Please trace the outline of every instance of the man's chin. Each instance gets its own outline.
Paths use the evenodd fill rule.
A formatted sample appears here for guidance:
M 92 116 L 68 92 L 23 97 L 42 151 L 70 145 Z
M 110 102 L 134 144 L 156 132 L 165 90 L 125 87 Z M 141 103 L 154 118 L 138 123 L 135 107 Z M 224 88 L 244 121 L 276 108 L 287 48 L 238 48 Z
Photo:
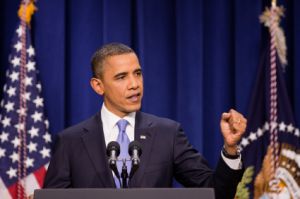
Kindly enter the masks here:
M 141 109 L 141 105 L 133 105 L 135 106 L 131 106 L 127 108 L 126 112 L 129 113 L 135 112 L 140 110 Z

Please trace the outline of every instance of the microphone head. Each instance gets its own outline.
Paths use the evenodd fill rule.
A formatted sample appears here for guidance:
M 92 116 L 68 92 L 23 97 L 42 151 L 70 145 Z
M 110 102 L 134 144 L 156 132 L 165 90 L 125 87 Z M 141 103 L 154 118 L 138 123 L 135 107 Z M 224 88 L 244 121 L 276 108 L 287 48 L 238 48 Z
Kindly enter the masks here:
M 133 155 L 133 151 L 136 150 L 137 150 L 138 154 L 138 156 L 141 156 L 142 152 L 141 145 L 138 141 L 134 141 L 130 142 L 128 149 L 128 152 L 131 157 Z
M 111 141 L 107 146 L 107 150 L 106 151 L 108 156 L 110 156 L 111 151 L 114 150 L 115 150 L 116 154 L 116 156 L 119 156 L 120 152 L 120 147 L 119 143 L 115 141 Z

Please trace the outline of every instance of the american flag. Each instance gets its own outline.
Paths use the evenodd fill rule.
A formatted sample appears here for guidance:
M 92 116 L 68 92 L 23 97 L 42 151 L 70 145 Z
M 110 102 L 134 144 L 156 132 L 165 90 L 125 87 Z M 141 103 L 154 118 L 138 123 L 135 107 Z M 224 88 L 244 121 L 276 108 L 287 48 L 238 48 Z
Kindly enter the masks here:
M 13 38 L 11 48 L 11 53 L 9 57 L 9 66 L 6 72 L 6 82 L 3 89 L 3 98 L 0 105 L 0 199 L 23 198 L 33 193 L 34 190 L 42 187 L 44 176 L 46 172 L 47 165 L 50 159 L 50 149 L 51 137 L 48 131 L 49 127 L 49 123 L 44 114 L 44 100 L 41 95 L 42 86 L 37 77 L 38 71 L 36 67 L 35 56 L 35 51 L 31 43 L 29 24 L 20 19 Z

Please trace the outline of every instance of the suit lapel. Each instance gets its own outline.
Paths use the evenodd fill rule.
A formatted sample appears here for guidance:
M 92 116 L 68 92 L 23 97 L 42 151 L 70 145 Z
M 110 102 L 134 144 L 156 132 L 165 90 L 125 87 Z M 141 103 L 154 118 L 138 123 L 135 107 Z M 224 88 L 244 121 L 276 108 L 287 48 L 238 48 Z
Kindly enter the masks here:
M 134 175 L 130 182 L 129 186 L 132 187 L 139 187 L 142 179 L 144 175 L 145 169 L 149 159 L 151 152 L 152 144 L 155 136 L 155 132 L 152 131 L 152 121 L 148 120 L 144 113 L 140 112 L 137 112 L 136 116 L 135 129 L 135 140 L 139 142 L 140 142 L 142 150 L 142 154 L 140 158 L 140 166 L 136 173 Z
M 104 187 L 115 187 L 115 185 L 112 173 L 108 165 L 108 159 L 106 153 L 106 147 L 102 125 L 101 117 L 100 116 L 100 112 L 95 115 L 95 117 L 85 126 L 86 133 L 82 136 L 82 140 L 84 144 L 88 154 L 91 160 L 92 161 L 97 174 L 99 177 Z

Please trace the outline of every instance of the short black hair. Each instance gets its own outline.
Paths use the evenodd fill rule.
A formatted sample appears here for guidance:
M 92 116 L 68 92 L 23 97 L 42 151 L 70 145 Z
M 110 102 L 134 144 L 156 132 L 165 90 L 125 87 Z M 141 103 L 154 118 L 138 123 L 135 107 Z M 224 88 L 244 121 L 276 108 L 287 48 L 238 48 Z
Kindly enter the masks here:
M 91 62 L 92 73 L 93 77 L 97 78 L 101 78 L 102 77 L 103 69 L 103 63 L 105 59 L 111 56 L 118 55 L 133 53 L 135 53 L 133 49 L 126 45 L 121 43 L 110 43 L 103 46 L 99 49 L 96 51 L 92 57 Z

